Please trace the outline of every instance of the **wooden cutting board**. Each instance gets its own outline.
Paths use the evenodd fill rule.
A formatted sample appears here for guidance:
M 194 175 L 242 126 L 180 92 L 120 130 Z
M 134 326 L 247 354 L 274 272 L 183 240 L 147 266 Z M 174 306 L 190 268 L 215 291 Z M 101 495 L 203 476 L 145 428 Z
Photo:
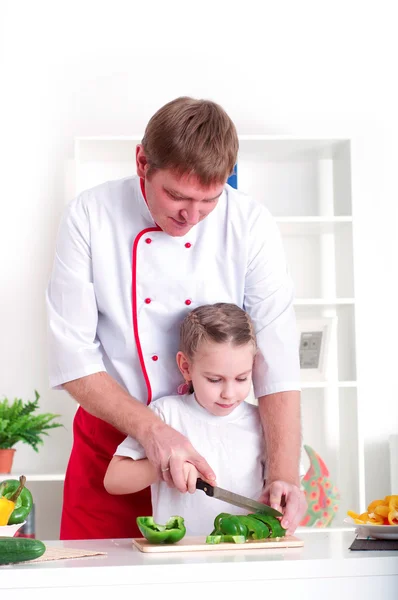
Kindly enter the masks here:
M 174 544 L 151 544 L 144 538 L 138 538 L 132 539 L 133 545 L 138 548 L 141 552 L 153 553 L 160 552 L 176 552 L 199 551 L 213 551 L 228 550 L 239 551 L 253 549 L 290 548 L 303 547 L 304 541 L 294 536 L 288 536 L 281 538 L 268 539 L 260 541 L 249 541 L 243 544 L 226 543 L 216 544 L 205 544 L 205 536 L 194 537 L 186 536 L 181 541 Z

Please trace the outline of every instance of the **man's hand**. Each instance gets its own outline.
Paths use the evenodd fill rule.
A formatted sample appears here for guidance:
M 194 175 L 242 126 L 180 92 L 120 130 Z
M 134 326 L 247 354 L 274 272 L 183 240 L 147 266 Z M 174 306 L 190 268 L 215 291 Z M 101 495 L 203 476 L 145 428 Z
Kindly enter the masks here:
M 144 447 L 147 457 L 154 466 L 159 470 L 160 476 L 170 487 L 176 487 L 180 492 L 184 493 L 188 491 L 192 492 L 192 472 L 189 487 L 184 470 L 184 464 L 189 463 L 195 467 L 197 472 L 195 480 L 195 485 L 198 474 L 204 479 L 210 483 L 214 482 L 216 478 L 214 473 L 207 462 L 193 447 L 187 438 L 166 424 L 161 422 L 155 424 L 150 430 L 141 442 Z
M 260 501 L 283 513 L 283 517 L 280 524 L 287 530 L 287 535 L 292 535 L 301 521 L 307 509 L 307 504 L 304 493 L 297 485 L 278 480 L 267 484 L 260 499 Z

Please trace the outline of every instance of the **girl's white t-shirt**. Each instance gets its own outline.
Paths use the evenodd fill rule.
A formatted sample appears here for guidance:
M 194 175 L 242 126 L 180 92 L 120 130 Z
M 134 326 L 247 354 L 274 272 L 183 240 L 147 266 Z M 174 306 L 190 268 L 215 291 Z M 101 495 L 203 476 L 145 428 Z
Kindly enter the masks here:
M 259 499 L 263 488 L 265 448 L 261 423 L 258 408 L 245 402 L 241 403 L 230 415 L 220 417 L 212 415 L 196 401 L 194 394 L 182 396 L 167 396 L 152 402 L 149 406 L 163 421 L 187 437 L 193 446 L 208 462 L 216 474 L 218 486 L 253 499 Z M 155 522 L 165 524 L 170 517 L 176 515 L 184 517 L 188 535 L 207 535 L 211 533 L 215 517 L 222 512 L 234 514 L 248 514 L 247 510 L 233 506 L 228 503 L 206 496 L 204 492 L 199 490 L 192 494 L 184 494 L 160 481 L 151 486 L 152 505 Z M 118 446 L 115 454 L 138 460 L 146 457 L 143 447 L 134 438 L 128 437 Z

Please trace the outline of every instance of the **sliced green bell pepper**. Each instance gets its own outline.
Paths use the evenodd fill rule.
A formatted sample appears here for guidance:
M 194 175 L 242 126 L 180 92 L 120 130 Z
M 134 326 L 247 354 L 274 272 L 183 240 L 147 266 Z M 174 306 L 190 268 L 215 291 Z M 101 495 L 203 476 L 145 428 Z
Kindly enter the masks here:
M 269 528 L 270 532 L 269 538 L 283 537 L 286 535 L 286 531 L 281 525 L 280 521 L 275 517 L 270 515 L 266 515 L 261 513 L 257 513 L 253 514 L 249 514 L 248 516 L 262 522 Z
M 241 521 L 240 516 L 234 515 L 229 515 L 221 517 L 218 521 L 218 525 L 216 528 L 216 534 L 238 536 L 242 535 L 247 537 L 248 533 L 248 530 L 245 524 Z
M 139 529 L 142 534 L 150 543 L 157 544 L 172 544 L 178 542 L 185 536 L 186 530 L 183 517 L 173 515 L 165 525 L 160 525 L 155 522 L 152 516 L 146 517 L 137 517 L 136 522 Z
M 253 518 L 249 515 L 245 516 L 243 515 L 239 515 L 239 520 L 247 527 L 248 533 L 248 539 L 256 540 L 265 539 L 270 537 L 270 529 L 266 524 L 259 520 Z
M 229 535 L 209 535 L 206 539 L 206 544 L 232 543 L 241 544 L 246 542 L 246 537 L 241 535 L 235 535 L 237 536 Z
M 33 506 L 33 499 L 31 493 L 25 486 L 20 493 L 15 503 L 15 507 L 8 520 L 8 525 L 18 524 L 25 521 Z M 10 479 L 3 481 L 0 485 L 0 497 L 10 499 L 18 488 L 20 484 L 19 480 Z

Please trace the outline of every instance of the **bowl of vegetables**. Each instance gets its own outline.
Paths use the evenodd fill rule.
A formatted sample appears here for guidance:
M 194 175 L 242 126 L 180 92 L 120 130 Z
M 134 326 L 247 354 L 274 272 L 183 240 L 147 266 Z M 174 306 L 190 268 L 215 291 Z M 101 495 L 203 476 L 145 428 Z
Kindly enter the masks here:
M 3 481 L 0 485 L 0 537 L 13 537 L 22 526 L 26 523 L 26 518 L 32 509 L 33 503 L 32 493 L 25 487 L 26 477 L 22 475 L 18 480 L 11 479 Z
M 362 537 L 368 537 L 378 539 L 398 539 L 398 495 L 390 495 L 382 499 L 376 499 L 369 504 L 366 512 L 359 514 L 349 510 L 347 513 L 349 518 L 346 518 L 344 521 L 349 524 L 355 523 L 357 533 Z

